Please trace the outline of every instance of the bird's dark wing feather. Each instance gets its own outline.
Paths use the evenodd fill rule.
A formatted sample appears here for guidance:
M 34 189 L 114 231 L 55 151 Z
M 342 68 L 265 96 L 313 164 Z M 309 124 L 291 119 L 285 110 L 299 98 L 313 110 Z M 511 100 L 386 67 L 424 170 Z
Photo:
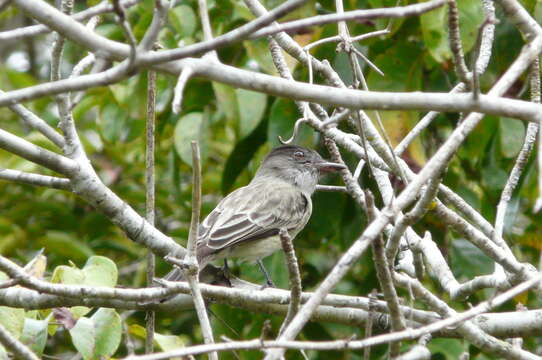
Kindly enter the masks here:
M 207 217 L 201 225 L 198 241 L 212 249 L 219 250 L 225 247 L 244 241 L 248 241 L 276 234 L 281 229 L 302 228 L 309 219 L 311 209 L 306 196 L 289 184 L 279 184 L 271 188 L 263 183 L 254 183 L 248 186 L 239 189 L 226 196 Z

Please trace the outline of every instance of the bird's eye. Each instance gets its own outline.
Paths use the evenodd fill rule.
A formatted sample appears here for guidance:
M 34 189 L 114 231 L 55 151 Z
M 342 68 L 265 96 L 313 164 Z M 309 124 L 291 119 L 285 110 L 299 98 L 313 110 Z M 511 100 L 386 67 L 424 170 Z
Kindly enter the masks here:
M 295 151 L 293 155 L 296 160 L 301 160 L 305 158 L 305 154 L 301 151 Z

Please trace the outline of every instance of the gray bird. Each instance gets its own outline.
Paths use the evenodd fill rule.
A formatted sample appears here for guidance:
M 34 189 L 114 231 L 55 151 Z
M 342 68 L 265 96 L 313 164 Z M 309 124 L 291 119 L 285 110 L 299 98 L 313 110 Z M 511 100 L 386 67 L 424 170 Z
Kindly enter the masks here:
M 286 229 L 292 239 L 305 227 L 312 213 L 312 205 L 311 196 L 315 190 L 320 174 L 345 169 L 344 165 L 326 161 L 315 151 L 295 145 L 284 145 L 273 149 L 263 161 L 255 176 L 249 184 L 234 191 L 224 198 L 200 225 L 197 246 L 197 258 L 201 270 L 213 260 L 224 259 L 227 268 L 227 259 L 237 258 L 243 261 L 257 261 L 266 277 L 268 285 L 273 285 L 260 259 L 270 255 L 281 248 L 281 242 L 278 234 L 281 229 Z M 172 275 L 166 278 L 172 279 Z

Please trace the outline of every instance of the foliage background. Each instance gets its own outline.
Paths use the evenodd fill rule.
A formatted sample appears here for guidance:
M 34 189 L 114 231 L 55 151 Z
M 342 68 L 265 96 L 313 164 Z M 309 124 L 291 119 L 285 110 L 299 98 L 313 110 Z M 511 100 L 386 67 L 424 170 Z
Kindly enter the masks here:
M 289 137 L 295 120 L 300 117 L 294 102 L 198 79 L 190 80 L 184 97 L 182 113 L 176 116 L 170 109 L 176 78 L 158 73 L 157 122 L 157 227 L 185 245 L 190 218 L 191 176 L 189 139 L 198 139 L 203 150 L 203 214 L 209 213 L 223 195 L 249 182 L 263 157 L 278 142 L 277 136 Z M 71 193 L 0 181 L 0 253 L 25 264 L 43 247 L 46 251 L 48 275 L 58 266 L 72 263 L 81 268 L 91 255 L 102 255 L 114 261 L 119 272 L 119 285 L 144 287 L 146 250 L 130 241 L 109 220 Z M 147 73 L 141 73 L 114 85 L 89 90 L 74 110 L 74 116 L 87 152 L 104 183 L 140 213 L 144 214 L 144 137 Z M 394 21 L 391 34 L 365 41 L 357 45 L 385 74 L 384 78 L 368 68 L 364 68 L 370 90 L 448 92 L 456 82 L 446 31 L 446 11 L 444 7 L 423 16 Z M 444 181 L 491 222 L 503 187 L 523 140 L 525 124 L 517 120 L 486 116 L 451 163 Z M 366 220 L 353 200 L 343 193 L 317 193 L 314 197 L 314 213 L 307 227 L 296 239 L 296 251 L 300 260 L 304 290 L 310 290 L 326 275 L 338 258 L 361 233 Z M 535 264 L 542 249 L 542 215 L 532 214 L 536 190 L 534 161 L 532 156 L 511 202 L 504 234 L 518 259 Z M 0 88 L 6 92 L 48 80 L 51 36 L 39 36 L 28 40 L 0 44 Z M 450 231 L 429 213 L 418 227 L 432 230 L 433 238 L 448 257 L 453 271 L 460 281 L 493 271 L 493 262 L 460 236 Z M 212 318 L 215 337 L 252 338 L 259 336 L 264 320 L 270 318 L 276 331 L 282 319 L 214 304 L 210 309 L 221 319 Z M 168 24 L 158 38 L 163 47 L 170 48 L 203 40 L 195 1 L 181 0 L 169 14 Z M 482 91 L 497 79 L 518 54 L 523 39 L 514 26 L 499 16 L 501 22 L 497 27 L 494 56 L 482 80 Z M 222 62 L 250 70 L 276 74 L 264 39 L 237 44 L 217 51 Z M 405 157 L 413 169 L 418 169 L 443 141 L 458 122 L 457 114 L 441 114 L 411 147 Z M 253 18 L 241 1 L 212 0 L 208 3 L 214 35 L 223 33 Z M 186 343 L 202 343 L 194 311 L 158 314 L 157 332 L 165 334 L 180 334 Z M 378 285 L 369 252 L 343 280 L 336 292 L 346 294 L 367 294 Z M 478 1 L 459 0 L 460 22 L 464 50 L 469 55 L 484 15 Z M 416 112 L 381 112 L 386 129 L 396 145 L 422 115 Z M 333 324 L 312 323 L 305 327 L 302 337 L 313 339 L 345 338 L 354 333 L 363 338 L 363 330 Z M 327 59 L 347 83 L 353 81 L 347 58 L 331 43 L 317 47 L 311 54 L 320 59 Z M 21 126 L 16 115 L 4 108 L 0 112 L 0 123 L 3 128 L 46 148 L 51 146 L 41 135 Z M 145 0 L 128 10 L 129 21 L 139 41 L 151 20 L 153 1 Z M 430 341 L 429 347 L 438 359 L 455 359 L 468 346 L 459 341 L 447 339 Z M 300 32 L 293 37 L 302 45 L 337 34 L 337 26 L 332 24 Z M 42 98 L 25 105 L 55 126 L 58 120 L 53 98 Z M 311 1 L 288 18 L 297 18 L 335 11 L 333 0 Z M 9 153 L 0 150 L 1 167 L 47 174 L 44 170 Z M 285 289 L 289 283 L 281 253 L 265 260 L 277 285 Z M 51 354 L 74 351 L 66 333 L 60 330 L 48 340 L 44 353 Z M 31 21 L 12 6 L 0 14 L 0 28 L 5 30 Z M 97 29 L 100 34 L 119 41 L 125 40 L 111 15 L 105 15 Z M 82 56 L 82 49 L 68 41 L 62 71 L 66 76 Z M 304 127 L 297 142 L 326 154 L 320 136 Z M 345 1 L 346 10 L 396 5 L 394 0 Z M 350 32 L 356 35 L 384 28 L 388 21 L 349 23 Z M 244 279 L 262 282 L 258 268 L 249 264 L 242 264 L 233 270 Z M 526 98 L 527 81 L 521 78 L 510 91 L 509 96 Z M 362 358 L 362 352 L 321 353 L 318 358 Z M 307 81 L 309 73 L 289 58 L 295 79 Z M 530 0 L 521 2 L 536 16 L 542 9 L 540 2 Z M 127 320 L 129 324 L 144 325 L 144 313 L 136 313 Z M 97 2 L 90 1 L 76 1 L 76 12 Z M 366 187 L 375 188 L 365 169 L 361 180 Z M 526 306 L 540 306 L 540 300 L 522 298 Z M 279 0 L 268 0 L 263 2 L 268 9 L 280 4 Z M 539 338 L 526 344 L 530 349 L 542 346 Z M 168 272 L 169 266 L 159 261 L 159 275 Z M 242 353 L 242 358 L 259 358 L 259 353 Z M 341 184 L 337 177 L 324 179 L 328 184 Z M 425 284 L 439 293 L 429 278 Z M 466 308 L 467 304 L 454 304 L 455 309 Z M 115 356 L 125 354 L 122 344 Z M 383 355 L 385 348 L 379 348 L 375 354 Z M 347 158 L 352 168 L 357 164 Z M 291 351 L 292 359 L 300 355 Z

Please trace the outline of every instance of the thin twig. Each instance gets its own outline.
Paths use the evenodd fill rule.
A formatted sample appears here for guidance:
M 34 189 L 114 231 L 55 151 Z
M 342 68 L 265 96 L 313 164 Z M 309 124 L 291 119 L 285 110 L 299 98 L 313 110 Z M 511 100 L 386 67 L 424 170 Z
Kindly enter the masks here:
M 156 73 L 150 69 L 147 74 L 147 102 L 146 125 L 146 140 L 145 163 L 146 187 L 145 218 L 153 227 L 155 223 L 155 117 L 156 95 Z M 153 352 L 153 346 L 155 326 L 155 312 L 151 310 L 146 312 L 146 326 L 145 349 L 145 353 L 149 354 Z M 151 286 L 155 275 L 155 256 L 151 251 L 147 251 L 147 265 L 146 278 L 147 286 Z
M 452 54 L 452 58 L 457 76 L 464 84 L 469 84 L 472 76 L 469 72 L 466 64 L 461 41 L 459 25 L 459 14 L 456 0 L 450 0 L 448 3 L 448 18 L 449 40 L 450 47 Z
M 317 185 L 316 187 L 316 191 L 331 192 L 348 192 L 347 188 L 343 186 L 323 185 Z
M 43 175 L 25 172 L 16 170 L 0 168 L 0 179 L 25 184 L 48 187 L 62 190 L 66 190 L 71 191 L 72 189 L 71 183 L 69 179 Z
M 198 0 L 198 5 L 199 15 L 202 27 L 204 39 L 206 41 L 212 41 L 213 37 L 212 29 L 208 13 L 207 0 Z M 214 58 L 217 59 L 217 55 L 215 49 L 208 53 Z
M 0 32 L 0 41 L 13 40 L 11 41 L 22 39 L 48 33 L 52 31 L 50 28 L 42 24 L 38 24 L 21 28 Z M 102 1 L 101 3 L 85 10 L 72 15 L 73 19 L 79 22 L 81 22 L 98 15 L 114 11 L 113 5 L 106 1 Z M 125 9 L 131 7 L 137 4 L 141 0 L 124 0 L 122 3 Z
M 9 105 L 9 109 L 16 113 L 25 124 L 41 133 L 52 142 L 61 149 L 64 147 L 65 143 L 64 138 L 54 129 L 49 125 L 42 119 L 29 110 L 21 104 L 13 104 Z M 0 95 L 5 93 L 0 90 Z
M 471 67 L 472 71 L 471 82 L 471 88 L 474 100 L 477 101 L 479 98 L 480 91 L 479 78 L 480 75 L 477 69 L 479 68 L 478 63 L 480 59 L 480 52 L 482 48 L 482 43 L 484 36 L 486 27 L 493 26 L 497 23 L 497 19 L 490 15 L 489 15 L 482 24 L 479 29 L 476 41 L 473 50 Z
M 200 155 L 199 147 L 196 141 L 191 141 L 192 153 L 192 168 L 193 170 L 192 183 L 193 188 L 192 193 L 192 213 L 189 233 L 187 247 L 187 253 L 184 260 L 184 272 L 189 284 L 197 314 L 201 327 L 205 344 L 214 344 L 213 333 L 203 298 L 200 290 L 198 277 L 199 273 L 197 256 L 196 251 L 196 244 L 198 236 L 201 202 L 201 178 Z M 209 360 L 217 360 L 218 356 L 216 352 L 209 352 Z
M 377 290 L 373 289 L 369 295 L 369 307 L 368 312 L 369 312 L 367 321 L 365 327 L 365 338 L 369 338 L 372 337 L 373 322 L 376 315 L 375 306 L 377 299 Z M 364 350 L 364 360 L 370 360 L 371 346 L 367 346 Z
M 298 311 L 299 309 L 302 291 L 302 287 L 300 273 L 297 259 L 291 238 L 286 230 L 282 229 L 279 234 L 287 265 L 291 292 L 290 301 L 287 314 L 280 328 L 279 335 L 282 331 L 290 322 Z
M 192 75 L 193 71 L 191 67 L 185 67 L 181 72 L 177 81 L 174 91 L 174 97 L 172 103 L 172 109 L 175 114 L 179 114 L 181 111 L 182 102 L 183 98 L 184 90 L 188 81 Z
M 139 45 L 140 49 L 147 51 L 152 49 L 155 44 L 160 32 L 165 24 L 169 7 L 161 0 L 155 0 L 155 5 L 153 11 L 153 17 L 151 23 Z
M 277 26 L 270 26 L 257 31 L 249 38 L 253 39 L 270 35 L 280 32 L 285 32 L 303 29 L 307 27 L 332 23 L 343 21 L 372 19 L 383 18 L 392 18 L 414 16 L 430 11 L 445 4 L 448 0 L 433 0 L 422 3 L 400 7 L 350 11 L 340 14 L 334 14 L 320 15 L 299 20 L 292 21 L 281 24 Z
M 25 360 L 39 360 L 39 357 L 35 354 L 25 345 L 16 338 L 0 323 L 0 342 L 4 347 L 12 352 L 15 356 L 15 358 Z
M 390 310 L 391 327 L 392 331 L 400 331 L 406 328 L 405 320 L 400 308 L 400 305 L 396 290 L 393 284 L 392 274 L 391 276 L 392 269 L 388 261 L 384 252 L 384 242 L 381 234 L 372 243 L 373 259 L 378 280 L 386 301 Z M 372 194 L 367 189 L 365 198 L 366 200 L 366 211 L 369 221 L 373 221 L 376 216 L 373 211 L 374 205 L 374 200 Z M 393 358 L 399 354 L 400 347 L 400 343 L 392 343 L 390 346 L 390 356 Z

